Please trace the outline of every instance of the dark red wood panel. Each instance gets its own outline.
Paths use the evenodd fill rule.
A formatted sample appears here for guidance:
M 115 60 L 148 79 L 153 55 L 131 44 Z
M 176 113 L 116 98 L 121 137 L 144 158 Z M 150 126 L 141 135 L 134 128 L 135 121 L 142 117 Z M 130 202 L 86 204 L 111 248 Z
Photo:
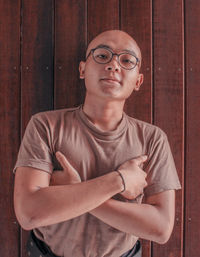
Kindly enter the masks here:
M 15 217 L 13 206 L 13 182 L 14 176 L 12 172 L 18 151 L 20 136 L 20 125 L 19 121 L 20 113 L 20 1 L 15 1 L 10 0 L 6 1 L 0 1 L 0 11 L 1 15 L 0 20 L 0 136 L 1 140 L 0 149 L 0 225 L 0 256 L 5 256 L 19 257 L 19 227 Z
M 142 52 L 142 64 L 141 71 L 144 75 L 144 82 L 140 90 L 141 91 L 133 92 L 132 96 L 128 100 L 126 106 L 126 112 L 132 116 L 139 119 L 144 121 L 151 122 L 152 112 L 152 98 L 151 100 L 152 92 L 152 65 L 151 61 L 152 51 L 152 45 L 151 41 L 152 33 L 152 26 L 151 22 L 152 18 L 151 5 L 152 5 L 151 0 L 134 1 L 128 0 L 121 0 L 121 29 L 127 32 L 135 39 L 139 46 Z
M 186 23 L 185 30 L 186 58 L 186 152 L 185 156 L 186 160 L 185 183 L 186 187 L 185 196 L 185 240 L 184 245 L 185 253 L 185 257 L 195 257 L 199 256 L 200 221 L 199 217 L 200 209 L 200 196 L 200 179 L 199 175 L 200 165 L 199 159 L 200 147 L 200 142 L 199 138 L 200 132 L 200 117 L 199 113 L 200 103 L 200 29 L 200 21 L 199 17 L 200 9 L 200 2 L 197 0 L 185 0 L 185 19 Z
M 42 111 L 48 110 L 53 108 L 53 75 L 54 61 L 53 57 L 54 43 L 54 0 L 45 0 L 43 1 L 36 0 L 32 1 L 22 1 L 22 55 L 21 84 L 21 112 L 22 136 L 26 126 L 32 114 Z M 28 232 L 23 231 L 21 237 L 22 257 L 26 257 L 27 255 L 25 248 Z
M 100 33 L 106 30 L 117 29 L 119 29 L 119 0 L 108 0 L 110 1 L 104 0 L 99 0 L 95 1 L 91 0 L 88 0 L 88 42 L 89 42 L 96 36 Z
M 152 15 L 151 8 L 151 0 L 134 1 L 128 0 L 121 1 L 121 29 L 127 32 L 135 39 L 139 46 L 141 50 L 142 54 L 142 66 L 140 72 L 144 74 L 144 82 L 140 90 L 141 91 L 134 92 L 131 96 L 127 101 L 125 107 L 126 113 L 135 118 L 149 122 L 153 121 L 152 120 L 152 62 L 151 64 L 152 46 L 151 40 L 152 34 L 152 28 L 151 19 Z M 151 257 L 151 249 L 150 242 L 142 239 L 143 255 L 145 257 Z
M 27 122 L 32 114 L 41 111 L 52 109 L 53 105 L 53 67 L 54 69 L 53 61 L 54 39 L 54 0 L 46 0 L 42 1 L 36 0 L 34 1 L 23 1 L 22 18 L 22 83 L 22 130 L 23 132 Z
M 168 136 L 174 158 L 180 179 L 182 180 L 182 176 L 184 171 L 183 163 L 184 143 L 184 114 L 183 110 L 184 94 L 184 83 L 183 79 L 184 73 L 184 57 L 183 48 L 184 44 L 183 23 L 183 0 L 167 1 L 155 0 L 153 3 L 153 11 L 154 15 L 153 20 L 153 50 L 154 54 L 153 58 L 154 68 L 154 123 L 163 129 Z M 154 244 L 153 251 L 153 257 L 174 257 L 183 257 L 182 246 L 183 248 L 182 239 L 183 241 L 182 228 L 183 224 L 182 217 L 182 212 L 183 208 L 182 203 L 183 199 L 183 195 L 180 190 L 176 195 L 176 213 L 174 230 L 171 238 L 167 244 L 163 245 Z
M 66 0 L 56 1 L 55 12 L 55 97 L 54 102 L 56 108 L 60 108 L 71 107 L 76 106 L 83 102 L 83 99 L 85 90 L 83 81 L 79 79 L 79 62 L 85 59 L 85 50 L 87 42 L 87 22 L 86 1 Z

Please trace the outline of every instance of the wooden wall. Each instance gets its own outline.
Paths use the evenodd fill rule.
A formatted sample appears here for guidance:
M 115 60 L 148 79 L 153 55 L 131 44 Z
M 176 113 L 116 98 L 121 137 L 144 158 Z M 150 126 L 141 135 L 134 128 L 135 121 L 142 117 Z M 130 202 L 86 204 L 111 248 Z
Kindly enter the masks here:
M 175 226 L 172 237 L 166 245 L 160 245 L 143 240 L 143 257 L 199 257 L 200 218 L 199 220 L 200 204 L 199 197 L 200 179 L 198 175 L 200 168 L 199 158 L 200 148 L 199 133 L 200 117 L 199 113 L 200 103 L 200 21 L 199 17 L 200 9 L 200 0 L 46 0 L 0 0 L 0 136 L 1 140 L 0 149 L 0 257 L 26 257 L 24 248 L 27 236 L 27 232 L 21 230 L 15 218 L 13 207 L 13 182 L 14 178 L 12 171 L 16 158 L 20 142 L 26 125 L 32 114 L 46 110 L 75 106 L 81 103 L 84 97 L 84 83 L 78 79 L 78 62 L 83 59 L 88 42 L 98 33 L 108 29 L 121 29 L 126 31 L 134 37 L 141 47 L 143 55 L 143 62 L 142 69 L 145 79 L 141 91 L 131 96 L 126 105 L 126 112 L 135 117 L 160 126 L 168 135 L 178 172 L 183 188 L 177 193 Z

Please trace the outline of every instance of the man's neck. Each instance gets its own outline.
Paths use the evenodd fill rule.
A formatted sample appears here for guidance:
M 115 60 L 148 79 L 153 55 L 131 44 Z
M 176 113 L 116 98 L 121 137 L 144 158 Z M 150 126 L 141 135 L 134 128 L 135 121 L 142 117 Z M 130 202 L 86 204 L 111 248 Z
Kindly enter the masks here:
M 115 129 L 116 129 L 122 118 L 124 103 L 125 102 L 115 101 L 101 101 L 101 100 L 90 102 L 92 101 L 87 101 L 87 97 L 84 103 L 83 110 L 86 115 L 91 122 L 98 128 L 104 131 L 111 131 Z

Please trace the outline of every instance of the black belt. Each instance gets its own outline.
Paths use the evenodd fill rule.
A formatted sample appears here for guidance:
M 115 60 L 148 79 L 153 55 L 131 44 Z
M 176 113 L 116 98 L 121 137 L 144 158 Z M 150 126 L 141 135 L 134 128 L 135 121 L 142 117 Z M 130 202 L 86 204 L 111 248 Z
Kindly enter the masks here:
M 35 235 L 33 231 L 31 231 L 30 234 L 29 238 L 27 242 L 27 249 L 28 257 L 60 257 L 56 255 L 55 255 L 47 245 L 42 241 L 38 239 Z M 119 257 L 142 257 L 142 251 L 140 241 L 137 241 L 133 248 L 122 255 Z

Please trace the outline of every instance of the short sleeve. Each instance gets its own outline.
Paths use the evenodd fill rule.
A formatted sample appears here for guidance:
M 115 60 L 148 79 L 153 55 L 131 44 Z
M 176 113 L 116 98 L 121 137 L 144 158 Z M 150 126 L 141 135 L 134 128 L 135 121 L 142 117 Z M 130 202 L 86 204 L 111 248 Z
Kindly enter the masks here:
M 45 171 L 51 174 L 53 170 L 52 157 L 53 156 L 51 148 L 51 139 L 50 132 L 48 126 L 48 124 L 44 121 L 42 119 L 39 115 L 34 115 L 29 122 L 25 131 L 25 132 L 19 151 L 16 164 L 15 163 L 14 172 L 15 172 L 17 167 L 30 167 L 38 169 Z
M 145 189 L 144 192 L 146 196 L 152 195 L 164 191 L 174 189 L 176 190 L 181 188 L 174 161 L 169 144 L 167 137 L 162 130 L 158 129 L 152 138 L 150 144 L 148 156 L 148 160 L 144 168 L 147 173 L 147 181 L 148 185 Z

